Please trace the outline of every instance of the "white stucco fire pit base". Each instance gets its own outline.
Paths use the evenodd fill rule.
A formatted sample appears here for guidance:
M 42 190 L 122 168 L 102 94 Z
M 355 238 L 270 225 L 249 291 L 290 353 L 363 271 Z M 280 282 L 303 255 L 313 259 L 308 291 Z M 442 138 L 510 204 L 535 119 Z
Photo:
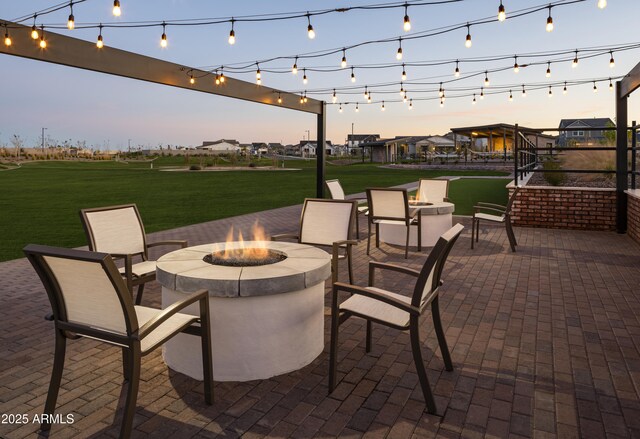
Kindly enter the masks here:
M 324 349 L 324 281 L 330 277 L 330 254 L 311 246 L 282 242 L 266 242 L 268 248 L 285 254 L 287 259 L 270 265 L 247 267 L 232 267 L 213 265 L 203 261 L 203 257 L 212 251 L 214 243 L 183 249 L 166 254 L 157 261 L 157 280 L 162 286 L 162 303 L 163 309 L 190 293 L 204 288 L 209 291 L 214 377 L 215 381 L 245 381 L 268 378 L 302 368 L 315 359 Z M 194 336 L 180 334 L 165 344 L 163 352 L 164 360 L 170 368 L 199 380 L 203 378 L 201 360 L 200 339 Z M 194 315 L 198 314 L 196 305 L 187 309 Z M 247 248 L 253 244 L 245 241 Z

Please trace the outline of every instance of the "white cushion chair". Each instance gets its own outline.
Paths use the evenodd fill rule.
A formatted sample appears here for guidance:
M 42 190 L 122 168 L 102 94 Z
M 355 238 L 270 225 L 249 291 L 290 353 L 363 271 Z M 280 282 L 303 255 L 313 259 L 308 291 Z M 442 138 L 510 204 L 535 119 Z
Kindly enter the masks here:
M 448 194 L 449 180 L 445 179 L 423 179 L 425 178 L 419 180 L 419 185 L 416 198 L 421 201 L 428 202 L 449 202 Z
M 155 246 L 168 245 L 179 246 L 183 248 L 187 247 L 187 240 L 168 240 L 151 243 L 147 243 L 144 227 L 138 210 L 135 204 L 122 205 L 97 208 L 81 209 L 80 214 L 89 245 L 89 250 L 108 253 L 116 259 L 120 258 L 124 259 L 124 266 L 119 270 L 125 278 L 129 289 L 133 295 L 133 287 L 138 286 L 136 301 L 137 306 L 141 303 L 145 283 L 155 280 L 156 268 L 156 261 L 149 260 L 148 249 Z M 134 258 L 140 262 L 133 263 Z
M 49 431 L 51 424 L 49 420 L 53 416 L 63 373 L 67 340 L 85 337 L 122 348 L 124 376 L 128 384 L 120 437 L 129 438 L 135 412 L 140 376 L 141 357 L 147 355 L 179 332 L 183 332 L 201 337 L 205 401 L 210 405 L 213 401 L 213 383 L 208 292 L 204 290 L 192 294 L 163 310 L 134 305 L 130 293 L 111 256 L 105 253 L 75 250 L 31 244 L 24 248 L 24 252 L 38 274 L 47 292 L 53 312 L 52 317 L 55 327 L 55 354 L 50 384 L 43 414 L 49 415 L 41 425 L 42 431 Z M 186 306 L 199 303 L 199 316 L 180 313 Z
M 361 287 L 338 282 L 333 285 L 329 379 L 328 388 L 330 393 L 335 389 L 337 378 L 338 331 L 341 324 L 351 317 L 358 317 L 366 320 L 366 353 L 371 351 L 372 322 L 401 330 L 408 330 L 410 334 L 412 353 L 428 413 L 437 414 L 437 408 L 431 391 L 422 357 L 420 337 L 420 321 L 426 309 L 430 305 L 435 330 L 446 370 L 451 371 L 453 367 L 442 326 L 439 310 L 438 296 L 443 268 L 450 251 L 463 229 L 462 224 L 457 224 L 442 235 L 429 255 L 420 271 L 401 266 L 371 261 L 369 265 L 369 287 Z M 407 296 L 375 287 L 374 282 L 376 269 L 395 271 L 417 278 L 411 296 Z M 352 295 L 339 304 L 338 298 L 341 291 Z
M 345 200 L 345 194 L 341 184 L 337 178 L 333 180 L 328 180 L 325 182 L 329 191 L 332 200 Z M 367 215 L 368 213 L 367 198 L 351 198 L 350 200 L 354 200 L 358 203 L 357 210 L 358 214 L 362 214 Z M 359 217 L 357 214 L 355 218 L 356 230 L 356 238 L 360 240 L 359 229 Z
M 294 239 L 301 244 L 308 244 L 316 246 L 327 246 L 332 248 L 332 283 L 338 280 L 338 260 L 346 259 L 348 267 L 349 280 L 353 283 L 352 256 L 352 246 L 358 243 L 352 236 L 353 223 L 357 205 L 355 201 L 343 200 L 313 199 L 305 199 L 300 220 L 299 232 L 295 234 L 281 234 L 272 236 L 272 240 Z
M 517 242 L 513 230 L 511 222 L 511 213 L 515 199 L 521 187 L 516 186 L 508 201 L 507 206 L 490 203 L 480 202 L 474 206 L 474 211 L 472 219 L 472 226 L 471 249 L 474 249 L 474 240 L 478 243 L 479 235 L 479 227 L 480 221 L 485 221 L 505 224 L 506 232 L 512 252 L 516 251 Z
M 396 188 L 367 188 L 366 190 L 369 208 L 368 219 L 368 231 L 367 256 L 370 252 L 370 245 L 372 230 L 372 225 L 375 225 L 376 247 L 379 247 L 379 227 L 382 222 L 389 224 L 402 224 L 406 226 L 406 235 L 405 258 L 408 258 L 408 253 L 410 233 L 410 227 L 413 226 L 417 227 L 417 243 L 418 251 L 422 251 L 421 242 L 421 213 L 420 209 L 414 209 L 410 210 L 408 200 L 408 194 L 406 189 Z

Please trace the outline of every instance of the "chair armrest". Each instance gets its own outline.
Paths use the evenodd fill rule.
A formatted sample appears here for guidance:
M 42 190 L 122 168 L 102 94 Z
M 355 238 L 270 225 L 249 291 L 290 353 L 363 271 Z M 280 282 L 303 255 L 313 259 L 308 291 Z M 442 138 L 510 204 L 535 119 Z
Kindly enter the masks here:
M 443 200 L 443 202 L 451 202 L 451 199 L 447 197 L 444 197 Z
M 477 205 L 480 206 L 492 207 L 493 208 L 506 210 L 507 206 L 491 203 L 482 202 L 478 202 Z
M 364 296 L 383 302 L 407 312 L 412 315 L 420 315 L 420 309 L 416 307 L 389 296 L 383 295 L 375 291 L 368 290 L 364 288 L 339 282 L 333 284 L 333 290 L 334 298 L 336 297 L 338 292 L 341 291 Z
M 148 243 L 147 246 L 148 248 L 153 247 L 164 245 L 180 245 L 182 249 L 183 248 L 186 248 L 188 245 L 186 240 L 167 240 L 163 241 L 160 241 L 152 243 Z
M 398 272 L 409 275 L 417 277 L 420 275 L 420 271 L 415 270 L 410 268 L 391 264 L 374 261 L 369 261 L 369 286 L 374 286 L 375 268 L 385 269 Z
M 289 233 L 291 234 L 280 234 L 271 236 L 271 240 L 273 241 L 277 241 L 285 239 L 292 239 L 299 240 L 299 236 L 297 234 L 293 234 Z
M 208 299 L 208 290 L 204 289 L 196 292 L 188 296 L 182 300 L 174 303 L 165 309 L 159 314 L 145 323 L 142 327 L 139 328 L 138 337 L 140 340 L 145 337 L 160 325 L 186 307 L 191 304 L 199 301 Z
M 485 206 L 484 206 L 474 206 L 474 214 L 483 211 L 488 211 L 495 212 L 503 216 L 506 212 L 504 210 Z

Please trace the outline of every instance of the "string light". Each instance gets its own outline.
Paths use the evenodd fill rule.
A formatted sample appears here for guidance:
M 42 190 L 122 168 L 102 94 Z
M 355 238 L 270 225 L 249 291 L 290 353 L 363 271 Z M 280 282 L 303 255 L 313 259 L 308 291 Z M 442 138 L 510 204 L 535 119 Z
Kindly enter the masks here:
M 402 60 L 403 55 L 402 46 L 402 38 L 399 38 L 399 47 L 397 51 L 396 58 L 398 60 Z
M 439 97 L 442 97 L 444 94 L 443 84 L 444 83 L 440 82 L 439 93 Z
M 356 78 L 355 76 L 354 69 L 355 68 L 351 67 L 351 82 L 354 83 L 356 82 Z
M 303 96 L 300 96 L 300 104 L 304 104 L 304 100 Z
M 525 98 L 526 98 L 527 94 L 526 93 L 525 86 L 523 83 L 522 88 L 522 97 Z
M 296 55 L 294 63 L 292 67 L 292 74 L 296 75 L 298 71 L 297 62 L 298 57 Z
M 606 8 L 607 4 L 607 0 L 598 0 L 597 4 L 598 8 L 602 9 Z
M 215 83 L 216 85 L 220 85 L 221 81 L 220 83 L 220 76 L 217 72 L 216 70 L 215 79 Z
M 223 71 L 223 67 L 221 67 L 221 72 L 219 77 L 220 83 L 224 83 L 225 81 L 225 76 Z
M 162 27 L 163 27 L 163 31 L 160 44 L 162 48 L 166 48 L 168 43 L 167 41 L 167 37 L 165 32 L 166 30 L 166 23 L 163 22 Z
M 311 14 L 307 13 L 308 23 L 308 38 L 310 39 L 314 39 L 316 35 L 312 25 L 311 26 L 310 19 L 310 15 Z
M 509 99 L 508 97 L 509 102 L 512 102 L 513 101 L 513 97 L 512 92 L 513 91 L 509 90 Z
M 564 82 L 563 95 L 566 95 L 568 91 L 567 88 L 567 83 L 566 81 Z
M 488 71 L 485 71 L 485 78 L 484 82 L 485 86 L 489 87 L 490 83 L 488 76 Z
M 549 9 L 549 14 L 546 23 L 546 31 L 548 32 L 552 32 L 554 28 L 553 19 L 551 15 L 551 12 L 552 6 L 549 6 L 548 11 Z
M 514 56 L 514 65 L 513 67 L 514 73 L 518 73 L 519 71 L 519 66 L 517 60 L 517 56 Z
M 343 56 L 341 62 L 341 66 L 342 68 L 346 68 L 347 66 L 346 52 L 344 48 L 343 51 Z
M 121 16 L 121 10 L 120 1 L 118 0 L 114 0 L 112 14 L 117 17 Z
M 549 86 L 548 97 L 551 98 L 553 97 L 552 88 L 553 87 Z
M 403 28 L 405 32 L 409 32 L 411 29 L 411 24 L 410 19 L 408 15 L 408 5 L 406 2 L 404 6 L 405 8 L 405 12 L 403 24 Z
M 578 50 L 576 50 L 575 53 L 575 57 L 573 61 L 572 62 L 572 68 L 576 68 L 578 64 Z
M 381 111 L 385 111 L 385 106 L 384 99 L 382 102 Z
M 102 49 L 104 46 L 102 34 L 102 28 L 103 28 L 102 24 L 100 24 L 99 29 L 99 33 L 96 44 L 97 48 Z M 193 75 L 192 78 L 193 80 Z
M 335 89 L 333 89 L 332 102 L 335 103 L 337 102 L 337 95 Z
M 279 91 L 277 100 L 278 104 L 281 104 L 282 102 L 281 94 Z
M 505 21 L 506 17 L 506 14 L 505 9 L 502 3 L 502 0 L 500 0 L 500 4 L 498 10 L 498 14 L 497 16 L 499 21 L 501 22 Z
M 340 104 L 339 108 L 339 112 L 342 113 L 343 111 L 342 104 Z
M 401 81 L 400 96 L 405 97 L 406 93 L 403 86 L 403 84 Z
M 476 95 L 474 92 L 473 96 L 472 105 L 475 105 L 477 101 L 476 100 Z
M 308 102 L 307 93 L 306 89 L 304 92 L 303 98 L 303 102 L 306 103 Z
M 34 21 L 31 32 L 31 38 L 35 40 L 36 40 L 39 38 L 39 34 L 36 25 L 36 20 L 37 14 L 34 14 Z
M 195 84 L 195 79 L 193 75 L 194 74 L 190 74 L 190 79 L 189 81 L 191 85 Z
M 306 73 L 306 68 L 303 68 L 303 84 L 307 84 L 308 82 L 307 76 Z
M 259 66 L 259 65 L 256 61 L 256 68 L 257 66 L 256 75 L 256 82 L 259 86 L 261 83 L 261 72 Z
M 359 112 L 359 105 L 360 104 L 356 103 L 355 112 Z
M 44 49 L 47 47 L 47 43 L 45 39 L 45 37 L 44 26 L 41 26 L 40 42 L 39 43 L 40 48 Z
M 369 87 L 365 86 L 364 97 L 367 98 L 368 96 L 368 88 Z
M 470 32 L 470 26 L 467 22 L 467 29 L 468 31 L 465 42 L 465 46 L 466 48 L 470 48 L 472 46 L 472 42 Z
M 372 100 L 371 93 L 370 91 L 367 97 L 367 102 L 370 103 L 371 103 Z
M 409 105 L 408 109 L 411 110 L 413 109 L 413 106 L 412 99 L 409 100 Z
M 548 65 L 546 72 L 546 77 L 549 78 L 551 76 L 550 63 L 551 62 L 547 62 L 547 67 Z
M 613 85 L 612 80 L 613 79 L 609 78 L 609 90 L 612 91 L 613 91 Z
M 5 37 L 4 42 L 6 46 L 11 46 L 12 44 L 12 40 L 8 32 L 8 29 L 6 23 L 5 24 Z
M 611 56 L 609 63 L 610 68 L 614 68 L 615 66 L 615 61 L 613 55 L 613 51 L 610 52 Z
M 484 98 L 484 89 L 485 88 L 481 87 L 480 94 L 480 99 L 483 100 Z
M 597 85 L 596 87 L 596 83 L 597 82 L 593 81 L 593 92 L 596 93 L 598 92 Z
M 403 62 L 402 66 L 403 70 L 402 71 L 401 77 L 404 82 L 407 78 L 407 75 L 405 69 L 405 65 Z
M 460 76 L 459 63 L 458 59 L 457 61 L 456 59 L 456 67 L 454 73 L 454 77 L 456 77 L 456 78 Z
M 403 98 L 403 103 L 406 103 L 408 98 L 407 97 L 406 93 L 402 96 Z
M 444 92 L 444 88 L 443 90 L 443 94 L 442 92 L 441 100 L 444 102 L 446 99 L 445 93 Z
M 236 41 L 235 33 L 234 29 L 234 25 L 235 21 L 233 17 L 231 20 L 231 28 L 228 39 L 228 43 L 231 45 L 234 45 Z
M 73 13 L 73 1 L 71 1 L 69 7 L 70 5 L 70 14 L 68 18 L 67 26 L 69 30 L 73 30 L 75 27 L 75 21 Z
M 444 106 L 444 99 L 441 98 L 440 101 L 440 107 L 443 108 Z

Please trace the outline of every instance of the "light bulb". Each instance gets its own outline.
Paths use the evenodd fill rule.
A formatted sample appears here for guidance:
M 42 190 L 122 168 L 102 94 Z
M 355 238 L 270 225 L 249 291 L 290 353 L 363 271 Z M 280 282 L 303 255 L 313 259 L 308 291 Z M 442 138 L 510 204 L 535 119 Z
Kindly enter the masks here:
M 303 76 L 303 84 L 307 84 L 308 82 L 308 80 L 306 74 L 306 70 Z
M 470 48 L 472 46 L 471 35 L 468 33 L 466 37 L 465 44 L 465 46 L 466 48 Z
M 45 49 L 47 46 L 46 40 L 44 39 L 44 35 L 42 35 L 39 44 L 40 48 Z
M 474 93 L 473 96 L 472 105 L 475 105 L 477 101 L 476 100 L 476 96 Z
M 359 105 L 357 104 L 356 103 L 355 112 L 359 112 Z
M 412 110 L 413 108 L 412 99 L 410 99 L 409 102 L 409 110 Z
M 300 104 L 303 104 L 304 103 L 304 99 L 301 95 L 300 100 Z
M 231 45 L 234 45 L 236 41 L 235 34 L 235 33 L 234 29 L 231 29 L 229 35 L 228 39 L 228 43 Z
M 120 2 L 119 0 L 114 0 L 113 8 L 112 12 L 114 16 L 118 17 L 121 15 L 121 11 Z
M 37 29 L 35 25 L 35 23 L 32 27 L 31 36 L 32 39 L 36 40 L 39 38 L 39 34 Z
M 408 15 L 405 15 L 404 18 L 403 28 L 405 32 L 409 32 L 411 29 L 411 24 L 410 19 Z
M 517 57 L 515 57 L 515 60 L 513 68 L 514 72 L 514 73 L 518 73 L 519 71 L 519 66 L 517 62 Z
M 593 83 L 593 92 L 595 93 L 599 92 L 598 91 L 595 81 Z
M 163 34 L 162 32 L 161 40 L 160 44 L 162 48 L 166 48 L 168 43 L 167 41 L 167 37 L 165 31 L 166 27 L 165 23 L 162 24 L 163 30 Z
M 404 89 L 402 84 L 401 83 L 400 95 L 404 97 L 406 93 Z
M 298 71 L 297 62 L 297 58 L 296 56 L 296 61 L 294 63 L 292 67 L 292 74 L 296 75 Z
M 340 103 L 339 112 L 342 113 L 343 111 L 343 109 L 341 104 Z
M 522 87 L 522 97 L 525 98 L 526 98 L 527 95 L 526 92 L 524 85 Z
M 222 71 L 219 77 L 220 82 L 223 83 L 224 83 L 226 78 L 225 77 L 224 73 Z
M 9 35 L 7 30 L 6 34 L 5 32 L 5 37 L 4 42 L 6 46 L 11 46 L 12 44 L 12 40 Z
M 406 94 L 404 95 L 403 96 L 403 103 L 406 103 L 407 102 L 407 98 Z
M 444 101 L 442 98 L 440 101 L 440 107 L 442 108 L 444 105 Z
M 368 97 L 367 86 L 365 86 L 364 97 L 366 98 Z
M 439 97 L 442 97 L 444 94 L 444 90 L 442 86 L 442 81 L 440 84 L 439 93 Z
M 553 93 L 552 92 L 551 86 L 549 86 L 548 97 L 551 98 L 553 97 Z
M 405 69 L 404 71 L 404 67 L 403 66 L 402 76 L 401 74 L 401 78 L 404 82 L 407 78 L 407 75 Z
M 498 10 L 498 20 L 501 22 L 505 21 L 506 17 L 506 14 L 505 9 L 501 0 Z
M 73 30 L 75 27 L 75 22 L 74 15 L 72 14 L 70 14 L 68 18 L 68 21 L 67 26 L 69 30 Z
M 337 97 L 335 89 L 333 90 L 332 101 L 334 103 L 336 103 L 337 99 Z
M 282 99 L 280 94 L 279 92 L 277 100 L 278 104 L 281 104 L 282 103 Z
M 189 79 L 190 84 L 193 84 L 191 85 L 195 84 L 195 79 L 192 74 L 191 76 L 190 74 L 190 81 Z
M 512 102 L 513 100 L 512 92 L 510 89 L 509 94 L 510 92 L 509 97 L 509 102 Z
M 483 100 L 484 98 L 484 92 L 482 86 L 481 88 L 480 99 Z
M 485 72 L 485 78 L 484 82 L 485 86 L 489 86 L 490 84 L 490 83 L 487 72 Z
M 381 111 L 385 111 L 385 105 L 383 100 L 382 102 Z
M 456 67 L 454 73 L 454 75 L 456 78 L 460 76 L 460 72 L 459 68 L 458 61 L 456 61 Z
M 548 63 L 548 67 L 546 71 L 546 77 L 549 78 L 551 76 L 550 63 Z
M 612 91 L 613 91 L 613 87 L 614 89 L 613 84 L 611 78 L 609 78 L 609 90 Z
M 546 31 L 548 32 L 552 32 L 554 28 L 553 20 L 550 14 L 547 19 L 546 26 Z
M 259 80 L 261 79 L 261 72 L 259 68 L 258 68 L 256 72 L 256 79 Z
M 310 39 L 314 39 L 315 37 L 315 32 L 310 22 L 310 14 L 307 14 L 308 22 L 308 38 Z
M 565 82 L 563 90 L 563 95 L 566 95 L 568 91 L 567 92 L 567 87 L 566 82 Z
M 303 97 L 303 102 L 306 103 L 308 102 L 308 99 L 306 95 L 306 91 L 305 90 L 305 95 Z
M 578 53 L 576 50 L 576 54 L 574 60 L 572 62 L 572 68 L 576 68 L 578 64 Z
M 614 68 L 615 66 L 615 62 L 612 51 L 611 53 L 611 57 L 609 63 L 610 68 Z
M 346 68 L 347 64 L 346 53 L 344 49 L 343 52 L 343 56 L 341 62 L 341 66 L 342 68 Z
M 403 57 L 403 53 L 401 44 L 401 40 L 400 39 L 399 47 L 396 54 L 396 58 L 397 60 L 401 60 Z
M 371 93 L 369 93 L 369 95 L 367 97 L 367 102 L 370 103 L 371 103 L 372 98 L 371 97 Z
M 351 73 L 351 82 L 354 83 L 356 82 L 356 79 L 355 74 L 352 66 Z
M 598 0 L 597 6 L 599 7 L 597 8 L 604 9 L 607 5 L 607 0 Z
M 216 73 L 215 79 L 215 83 L 216 85 L 220 85 L 220 76 L 217 74 Z
M 97 39 L 96 46 L 100 49 L 104 47 L 103 38 L 101 34 L 100 34 Z

